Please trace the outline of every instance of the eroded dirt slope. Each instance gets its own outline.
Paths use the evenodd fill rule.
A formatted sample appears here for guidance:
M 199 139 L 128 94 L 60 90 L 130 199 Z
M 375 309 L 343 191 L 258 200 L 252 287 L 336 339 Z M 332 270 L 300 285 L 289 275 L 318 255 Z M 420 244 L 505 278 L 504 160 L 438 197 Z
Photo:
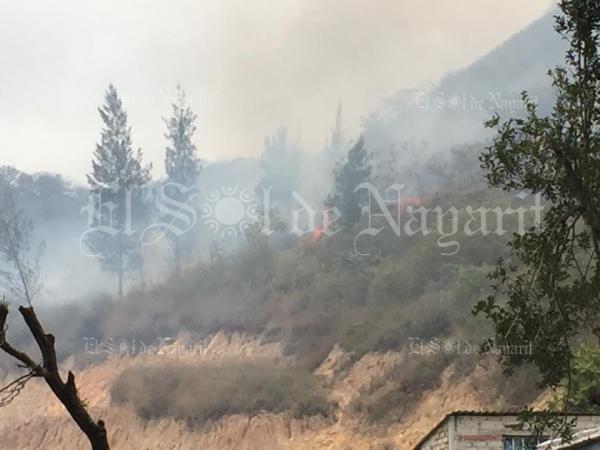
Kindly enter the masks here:
M 281 349 L 278 343 L 264 343 L 251 336 L 218 334 L 194 347 L 194 352 L 181 352 L 181 339 L 170 347 L 162 348 L 159 354 L 146 354 L 133 357 L 111 356 L 102 362 L 76 370 L 78 386 L 94 417 L 105 419 L 109 432 L 111 445 L 114 450 L 173 449 L 183 450 L 212 449 L 224 450 L 317 449 L 354 449 L 358 450 L 387 449 L 409 449 L 449 411 L 460 409 L 485 409 L 468 377 L 451 381 L 448 369 L 442 376 L 441 385 L 425 395 L 420 403 L 399 423 L 389 426 L 368 426 L 358 423 L 348 412 L 348 404 L 372 382 L 386 375 L 395 365 L 400 364 L 405 356 L 397 352 L 369 353 L 354 364 L 349 363 L 350 357 L 337 345 L 316 372 L 325 379 L 329 387 L 329 395 L 341 405 L 334 418 L 326 419 L 316 417 L 297 420 L 285 415 L 261 414 L 252 417 L 233 416 L 223 419 L 202 431 L 190 429 L 183 423 L 170 419 L 164 419 L 147 422 L 140 420 L 130 406 L 111 404 L 109 392 L 112 382 L 126 368 L 134 365 L 165 360 L 177 360 L 200 364 L 221 358 L 282 359 Z M 30 383 L 18 398 L 9 406 L 0 410 L 0 449 L 39 450 L 65 450 L 88 449 L 87 441 L 67 416 L 66 412 L 41 381 L 35 381 Z M 73 363 L 67 360 L 66 367 Z

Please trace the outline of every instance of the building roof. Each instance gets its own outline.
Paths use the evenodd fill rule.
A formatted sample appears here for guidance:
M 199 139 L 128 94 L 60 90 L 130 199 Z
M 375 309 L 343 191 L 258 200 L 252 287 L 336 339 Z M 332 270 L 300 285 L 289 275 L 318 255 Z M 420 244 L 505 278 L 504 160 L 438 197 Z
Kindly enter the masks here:
M 560 439 L 553 439 L 540 443 L 537 448 L 540 450 L 553 450 L 576 449 L 587 444 L 600 442 L 600 428 L 593 428 L 595 429 L 585 430 L 574 434 L 572 440 L 567 443 Z

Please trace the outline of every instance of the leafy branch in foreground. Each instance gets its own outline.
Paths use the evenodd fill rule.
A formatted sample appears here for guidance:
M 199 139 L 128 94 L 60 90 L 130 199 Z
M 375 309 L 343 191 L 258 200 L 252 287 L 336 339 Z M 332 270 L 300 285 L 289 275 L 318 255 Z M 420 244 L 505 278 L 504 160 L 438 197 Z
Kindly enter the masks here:
M 563 15 L 556 17 L 555 29 L 571 44 L 565 59 L 567 65 L 551 71 L 556 98 L 552 113 L 541 117 L 535 105 L 524 92 L 523 99 L 527 107 L 525 117 L 510 119 L 502 124 L 498 116 L 488 122 L 488 126 L 497 129 L 497 137 L 480 159 L 490 185 L 509 191 L 526 191 L 541 195 L 547 205 L 542 223 L 521 235 L 515 235 L 509 244 L 514 259 L 500 263 L 491 275 L 494 292 L 489 298 L 478 303 L 474 312 L 482 312 L 494 322 L 497 343 L 512 345 L 525 342 L 533 344 L 531 355 L 502 355 L 507 369 L 526 362 L 533 363 L 541 370 L 541 388 L 562 388 L 562 420 L 548 425 L 567 434 L 570 426 L 567 416 L 571 409 L 571 401 L 574 349 L 583 341 L 591 340 L 597 344 L 600 337 L 600 124 L 600 57 L 598 53 L 600 34 L 600 4 L 595 0 L 562 0 L 559 5 Z

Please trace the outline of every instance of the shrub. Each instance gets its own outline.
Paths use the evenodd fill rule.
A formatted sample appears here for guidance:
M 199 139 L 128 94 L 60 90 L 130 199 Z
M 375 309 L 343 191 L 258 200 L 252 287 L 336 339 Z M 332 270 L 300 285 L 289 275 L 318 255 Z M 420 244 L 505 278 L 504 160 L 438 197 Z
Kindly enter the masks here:
M 255 414 L 261 411 L 266 411 L 275 413 L 290 412 L 295 418 L 317 415 L 328 415 L 330 407 L 323 391 L 312 374 L 293 368 L 285 368 L 272 363 L 226 362 L 219 364 L 201 365 L 171 364 L 167 365 L 139 367 L 125 370 L 113 385 L 111 395 L 113 401 L 130 403 L 141 418 L 148 420 L 168 416 L 185 421 L 190 425 L 201 425 L 230 414 Z
M 600 383 L 599 379 L 600 371 L 600 348 L 596 345 L 584 344 L 575 351 L 573 363 L 574 374 L 571 379 L 571 391 L 570 408 L 579 412 L 596 413 L 600 412 L 600 407 L 597 402 L 600 397 Z M 563 380 L 563 390 L 568 390 L 568 380 Z
M 381 421 L 390 423 L 396 421 L 418 401 L 426 391 L 437 386 L 442 372 L 450 363 L 450 358 L 445 355 L 436 355 L 429 357 L 420 356 L 410 359 L 395 367 L 386 378 L 375 383 L 365 392 L 352 402 L 351 407 L 354 411 L 367 419 L 370 423 L 381 422 Z
M 379 303 L 388 303 L 394 301 L 406 301 L 413 298 L 422 292 L 425 281 L 419 278 L 414 262 L 410 261 L 396 260 L 389 258 L 373 269 L 374 276 L 369 289 L 369 297 L 372 302 Z

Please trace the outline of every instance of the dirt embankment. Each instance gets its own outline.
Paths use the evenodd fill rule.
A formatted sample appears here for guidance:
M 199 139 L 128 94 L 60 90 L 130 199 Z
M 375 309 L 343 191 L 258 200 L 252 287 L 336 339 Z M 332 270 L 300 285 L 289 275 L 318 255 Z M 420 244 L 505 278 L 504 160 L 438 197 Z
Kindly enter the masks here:
M 347 352 L 336 346 L 316 372 L 327 384 L 330 397 L 340 405 L 335 417 L 328 419 L 315 417 L 298 420 L 288 416 L 263 413 L 252 417 L 232 416 L 222 419 L 203 430 L 193 430 L 181 422 L 166 418 L 147 422 L 140 420 L 130 406 L 111 404 L 110 389 L 113 381 L 124 369 L 135 365 L 164 360 L 175 360 L 198 364 L 223 358 L 282 359 L 281 346 L 276 343 L 264 343 L 253 337 L 239 334 L 229 335 L 218 333 L 213 337 L 191 347 L 184 337 L 155 353 L 128 357 L 113 355 L 103 361 L 76 370 L 78 386 L 94 417 L 105 419 L 107 425 L 113 450 L 176 449 L 254 450 L 287 449 L 307 450 L 322 449 L 354 449 L 358 450 L 389 449 L 410 449 L 418 439 L 440 420 L 446 412 L 459 409 L 484 409 L 483 405 L 468 378 L 450 381 L 449 373 L 444 373 L 439 387 L 425 395 L 416 407 L 399 423 L 389 426 L 368 426 L 358 423 L 348 411 L 350 402 L 373 382 L 387 375 L 393 367 L 402 363 L 404 355 L 396 352 L 380 353 L 369 353 L 353 364 Z M 41 381 L 31 381 L 16 400 L 6 408 L 0 409 L 0 450 L 75 450 L 88 448 L 85 438 L 67 416 L 66 412 Z

